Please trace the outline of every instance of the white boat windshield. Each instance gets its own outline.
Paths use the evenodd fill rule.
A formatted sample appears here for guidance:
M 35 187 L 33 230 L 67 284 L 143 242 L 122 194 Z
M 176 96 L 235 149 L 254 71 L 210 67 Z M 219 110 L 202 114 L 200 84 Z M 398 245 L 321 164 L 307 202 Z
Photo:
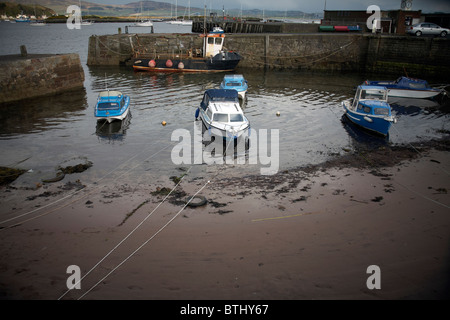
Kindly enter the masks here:
M 243 116 L 242 114 L 230 114 L 230 122 L 242 122 L 244 121 Z
M 361 96 L 360 99 L 377 100 L 386 100 L 386 91 L 382 90 L 364 90 L 361 92 Z
M 228 122 L 228 114 L 220 113 L 215 113 L 213 117 L 213 121 L 220 122 Z

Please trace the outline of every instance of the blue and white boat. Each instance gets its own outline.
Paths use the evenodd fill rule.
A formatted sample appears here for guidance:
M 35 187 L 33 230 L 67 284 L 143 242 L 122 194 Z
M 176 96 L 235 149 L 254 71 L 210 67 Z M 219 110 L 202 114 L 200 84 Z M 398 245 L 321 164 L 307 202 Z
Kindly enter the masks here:
M 361 127 L 381 135 L 387 136 L 392 123 L 396 123 L 397 122 L 396 118 L 391 115 L 391 108 L 387 101 L 388 93 L 387 88 L 379 86 L 373 86 L 359 85 L 357 89 L 354 99 L 346 100 L 342 102 L 344 108 L 345 114 L 350 121 Z
M 200 117 L 203 125 L 204 131 L 208 130 L 211 134 L 220 133 L 225 140 L 230 140 L 239 138 L 243 133 L 250 129 L 250 123 L 244 114 L 239 104 L 238 94 L 236 90 L 218 89 L 209 89 L 205 91 L 200 107 L 196 111 L 195 118 Z
M 442 90 L 430 87 L 427 81 L 419 79 L 415 79 L 403 76 L 394 81 L 373 81 L 367 80 L 363 83 L 366 85 L 375 86 L 382 86 L 387 88 L 389 97 L 415 98 L 422 99 L 431 98 L 436 96 L 440 94 Z
M 130 96 L 124 95 L 118 91 L 111 91 L 103 91 L 99 93 L 97 103 L 95 109 L 95 116 L 97 120 L 105 120 L 109 123 L 115 120 L 123 120 L 128 116 L 130 107 Z
M 223 80 L 220 85 L 221 90 L 222 89 L 233 89 L 237 91 L 240 98 L 241 97 L 244 101 L 248 87 L 248 83 L 243 76 L 243 75 L 238 74 L 240 75 L 225 75 Z

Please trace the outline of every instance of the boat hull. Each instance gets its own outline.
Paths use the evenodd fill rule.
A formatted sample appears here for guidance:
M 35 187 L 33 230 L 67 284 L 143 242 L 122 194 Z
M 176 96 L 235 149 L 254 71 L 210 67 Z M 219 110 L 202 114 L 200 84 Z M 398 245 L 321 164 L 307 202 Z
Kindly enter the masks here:
M 241 59 L 240 55 L 234 52 L 226 52 L 224 58 L 220 58 L 221 54 L 219 54 L 213 58 L 198 58 L 178 59 L 180 58 L 172 59 L 137 59 L 134 63 L 132 68 L 136 71 L 159 72 L 216 72 L 233 71 L 237 66 Z
M 350 106 L 350 101 L 343 101 L 342 104 L 346 115 L 349 120 L 353 123 L 359 126 L 376 134 L 387 136 L 390 128 L 393 121 L 392 117 L 388 118 L 381 116 L 377 116 L 365 114 L 353 111 L 349 108 Z
M 417 80 L 417 82 L 420 81 L 422 88 L 418 88 L 410 87 L 406 85 L 400 85 L 395 82 L 391 81 L 365 81 L 365 84 L 373 86 L 381 86 L 385 87 L 388 91 L 388 97 L 397 97 L 406 98 L 423 99 L 432 98 L 440 94 L 442 90 L 432 88 L 427 85 L 424 80 Z M 411 80 L 411 84 L 415 82 L 414 80 Z
M 398 89 L 389 89 L 388 87 L 388 96 L 391 97 L 411 98 L 418 99 L 423 99 L 432 98 L 440 94 L 440 91 L 436 90 L 420 90 Z
M 121 121 L 125 119 L 128 116 L 129 112 L 129 107 L 127 107 L 123 113 L 118 115 L 104 116 L 100 116 L 96 115 L 95 117 L 97 120 L 98 121 L 106 121 L 109 123 L 113 122 L 114 121 Z

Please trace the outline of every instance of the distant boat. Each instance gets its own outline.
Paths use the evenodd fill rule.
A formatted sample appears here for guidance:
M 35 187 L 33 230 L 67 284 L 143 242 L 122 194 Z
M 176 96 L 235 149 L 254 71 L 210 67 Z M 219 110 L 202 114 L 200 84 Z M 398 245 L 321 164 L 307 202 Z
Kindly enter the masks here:
M 146 20 L 141 18 L 141 21 L 135 23 L 135 26 L 140 27 L 152 27 L 153 25 L 152 21 L 149 19 Z M 141 10 L 140 15 L 144 14 L 143 13 L 142 2 L 141 3 Z
M 149 27 L 153 26 L 153 24 L 151 20 L 143 20 L 141 21 L 136 23 L 135 26 L 142 27 Z
M 386 136 L 387 136 L 392 123 L 398 121 L 391 115 L 391 108 L 387 101 L 387 90 L 385 87 L 360 85 L 357 89 L 354 99 L 342 101 L 342 104 L 344 108 L 345 114 L 350 121 L 359 126 L 372 132 Z
M 95 118 L 98 120 L 105 120 L 109 123 L 115 120 L 122 120 L 126 118 L 129 112 L 130 106 L 130 97 L 125 95 L 118 91 L 111 91 L 107 90 L 99 93 L 97 103 L 95 109 Z
M 224 33 L 224 31 L 221 27 L 215 26 L 211 32 L 212 33 Z
M 240 98 L 244 100 L 245 98 L 248 87 L 248 82 L 244 79 L 243 75 L 225 75 L 223 80 L 220 85 L 221 90 L 222 89 L 233 89 L 237 91 Z
M 430 98 L 434 97 L 438 95 L 443 91 L 430 87 L 426 80 L 416 79 L 402 76 L 395 81 L 372 81 L 366 80 L 363 84 L 370 86 L 383 86 L 387 88 L 389 97 L 395 97 L 412 98 L 423 99 Z
M 30 18 L 23 14 L 23 12 L 20 13 L 22 14 L 17 15 L 16 19 L 13 21 L 18 22 L 30 22 Z
M 81 15 L 81 25 L 84 26 L 88 26 L 93 24 L 95 22 L 91 21 L 83 20 Z M 79 2 L 80 12 L 82 7 L 81 4 L 81 0 Z
M 36 20 L 31 22 L 30 21 L 30 26 L 45 26 L 47 25 L 45 21 L 40 20 Z

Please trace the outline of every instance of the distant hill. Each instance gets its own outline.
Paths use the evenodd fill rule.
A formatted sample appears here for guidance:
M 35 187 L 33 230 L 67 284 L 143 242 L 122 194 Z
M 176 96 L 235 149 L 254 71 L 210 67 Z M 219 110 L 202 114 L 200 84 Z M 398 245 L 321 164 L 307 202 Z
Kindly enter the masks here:
M 15 17 L 23 12 L 23 14 L 30 16 L 37 16 L 37 17 L 45 15 L 49 17 L 57 13 L 55 11 L 47 7 L 33 3 L 34 4 L 26 4 L 6 2 L 0 2 L 0 15 L 5 15 L 9 17 Z
M 120 17 L 125 17 L 141 15 L 141 1 L 128 3 L 123 5 L 115 5 L 99 4 L 81 0 L 82 16 L 89 15 Z M 169 3 L 154 1 L 142 1 L 142 15 L 152 17 L 171 17 L 171 11 L 174 18 L 175 16 L 175 8 Z M 33 6 L 37 3 L 41 6 L 50 8 L 59 14 L 66 14 L 66 9 L 69 5 L 78 4 L 80 0 L 9 0 L 10 2 L 18 4 L 25 4 Z M 268 10 L 264 12 L 264 18 L 272 18 L 274 17 L 281 18 L 285 17 L 290 19 L 297 18 L 316 18 L 317 14 L 309 14 L 299 11 L 284 11 Z M 262 10 L 257 9 L 243 10 L 242 13 L 239 9 L 225 8 L 227 14 L 231 16 L 255 17 L 262 18 L 263 14 Z M 188 15 L 188 8 L 184 6 L 178 5 L 177 10 L 178 16 Z M 190 12 L 194 15 L 198 15 L 203 16 L 204 8 L 198 8 L 192 7 Z M 220 17 L 223 15 L 222 10 L 213 10 Z M 206 13 L 209 15 L 209 11 Z

